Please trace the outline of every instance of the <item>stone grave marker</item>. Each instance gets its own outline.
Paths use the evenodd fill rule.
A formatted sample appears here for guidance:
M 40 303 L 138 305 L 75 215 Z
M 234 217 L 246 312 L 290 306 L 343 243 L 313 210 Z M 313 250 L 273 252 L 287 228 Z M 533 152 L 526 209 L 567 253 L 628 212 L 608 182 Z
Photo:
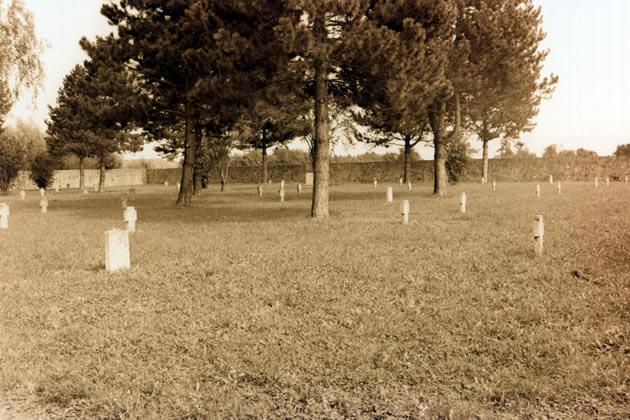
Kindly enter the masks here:
M 411 181 L 408 181 L 408 185 L 407 186 L 409 191 L 413 190 L 412 189 L 412 186 Z
M 313 172 L 307 172 L 305 175 L 305 186 L 313 186 L 314 179 L 314 175 Z
M 302 193 L 302 185 L 303 184 L 299 183 L 297 185 L 297 193 L 300 194 Z
M 402 185 L 403 184 L 403 180 L 402 176 L 399 180 L 399 184 Z
M 121 196 L 121 205 L 122 209 L 126 209 L 128 204 L 128 197 L 129 199 L 128 193 L 122 193 Z
M 559 181 L 558 180 L 557 187 L 558 194 L 561 194 L 562 190 L 561 189 L 561 182 Z
M 98 192 L 99 190 L 98 184 L 94 185 L 94 192 Z
M 40 193 L 40 197 L 44 197 L 45 193 L 45 189 L 44 188 L 40 188 L 39 191 Z
M 386 198 L 389 203 L 393 202 L 393 189 L 392 187 L 388 187 L 387 189 Z
M 40 201 L 41 212 L 42 214 L 46 214 L 47 212 L 48 203 L 48 199 L 44 196 L 43 196 Z
M 20 193 L 20 197 L 22 201 L 24 201 L 26 196 L 26 194 L 24 190 L 21 190 Z
M 179 183 L 177 183 L 177 188 L 178 192 L 179 192 L 181 188 L 181 184 Z
M 542 255 L 543 251 L 544 224 L 543 219 L 543 215 L 536 215 L 534 219 L 533 229 L 534 241 L 535 252 L 538 256 Z
M 540 184 L 537 184 L 536 189 L 536 196 L 539 197 L 540 197 L 540 192 L 541 194 L 540 188 Z
M 597 189 L 599 185 L 598 178 L 599 177 L 595 177 L 595 186 Z
M 465 192 L 462 192 L 460 198 L 460 212 L 463 214 L 467 213 L 466 212 L 466 205 L 467 197 Z
M 374 178 L 373 184 L 376 189 L 377 187 L 377 185 L 378 183 L 376 178 Z
M 59 184 L 55 185 L 55 192 L 58 193 L 59 191 L 59 185 L 57 185 Z
M 606 177 L 606 186 L 610 186 L 610 178 L 608 177 Z
M 128 231 L 124 230 L 115 229 L 105 232 L 105 260 L 106 270 L 108 273 L 112 273 L 122 269 L 126 269 L 130 268 L 130 261 L 129 240 Z
M 403 224 L 407 225 L 409 221 L 409 200 L 403 200 L 402 203 L 401 214 L 402 212 L 402 224 Z
M 8 229 L 8 218 L 10 214 L 10 210 L 9 206 L 5 203 L 0 203 L 0 229 Z
M 124 220 L 126 223 L 126 230 L 129 232 L 135 232 L 136 228 L 135 227 L 137 219 L 137 212 L 135 208 L 136 207 L 130 206 L 132 207 L 127 207 L 124 209 L 123 216 Z
M 260 198 L 262 198 L 263 194 L 263 186 L 261 183 L 260 185 L 258 185 L 257 189 L 259 199 Z
M 552 184 L 553 184 L 553 175 L 549 175 L 549 183 Z
M 169 184 L 168 181 L 164 181 L 164 186 L 167 187 L 168 187 Z
M 496 180 L 493 180 L 492 187 L 493 191 L 496 191 Z

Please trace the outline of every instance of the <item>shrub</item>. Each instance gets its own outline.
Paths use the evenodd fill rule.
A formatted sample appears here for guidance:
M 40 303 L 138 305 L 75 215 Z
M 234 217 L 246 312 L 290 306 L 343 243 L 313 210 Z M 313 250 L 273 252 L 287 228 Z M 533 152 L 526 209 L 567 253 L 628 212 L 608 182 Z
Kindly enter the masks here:
M 25 152 L 18 139 L 4 132 L 0 136 L 0 193 L 7 194 L 17 177 L 25 159 Z
M 465 142 L 456 140 L 448 144 L 446 148 L 447 152 L 446 168 L 448 176 L 449 182 L 453 183 L 457 183 L 464 172 L 464 171 L 469 163 L 468 150 L 468 144 Z
M 42 152 L 35 156 L 31 165 L 31 172 L 30 176 L 33 181 L 39 188 L 43 188 L 45 189 L 52 184 L 56 162 L 51 158 L 47 152 Z

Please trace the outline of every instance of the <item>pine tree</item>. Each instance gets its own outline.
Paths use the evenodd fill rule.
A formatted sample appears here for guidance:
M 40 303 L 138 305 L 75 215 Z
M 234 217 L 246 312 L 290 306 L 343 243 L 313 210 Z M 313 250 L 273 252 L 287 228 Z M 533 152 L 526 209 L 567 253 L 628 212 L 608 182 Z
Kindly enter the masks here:
M 58 90 L 57 102 L 55 106 L 49 106 L 49 118 L 46 122 L 48 135 L 46 139 L 49 153 L 56 158 L 69 154 L 74 154 L 79 159 L 80 177 L 80 188 L 85 189 L 84 164 L 84 159 L 93 155 L 90 145 L 84 140 L 88 137 L 87 128 L 77 116 L 81 114 L 85 104 L 86 98 L 80 93 L 87 81 L 87 72 L 84 66 L 76 65 L 64 79 L 62 87 Z
M 47 123 L 48 127 L 48 146 L 52 156 L 59 156 L 71 152 L 79 157 L 81 170 L 83 173 L 83 159 L 87 157 L 99 158 L 100 168 L 99 191 L 104 191 L 105 160 L 110 154 L 122 151 L 138 151 L 142 144 L 142 138 L 134 131 L 136 127 L 135 123 L 143 109 L 142 95 L 131 74 L 115 59 L 116 45 L 112 36 L 105 38 L 99 38 L 93 44 L 82 38 L 81 45 L 91 58 L 82 65 L 77 65 L 66 78 L 58 96 L 57 105 L 50 108 L 50 119 Z M 84 188 L 84 182 L 80 181 L 81 187 Z
M 558 80 L 557 76 L 541 78 L 542 65 L 549 51 L 539 50 L 540 44 L 546 35 L 541 28 L 542 18 L 540 8 L 536 8 L 531 0 L 487 0 L 471 4 L 461 22 L 462 30 L 470 44 L 470 54 L 474 75 L 473 82 L 469 84 L 465 104 L 468 127 L 477 134 L 483 145 L 482 176 L 485 181 L 488 177 L 488 143 L 495 138 L 517 139 L 521 132 L 531 131 L 535 125 L 532 119 L 537 115 L 541 100 L 551 95 Z

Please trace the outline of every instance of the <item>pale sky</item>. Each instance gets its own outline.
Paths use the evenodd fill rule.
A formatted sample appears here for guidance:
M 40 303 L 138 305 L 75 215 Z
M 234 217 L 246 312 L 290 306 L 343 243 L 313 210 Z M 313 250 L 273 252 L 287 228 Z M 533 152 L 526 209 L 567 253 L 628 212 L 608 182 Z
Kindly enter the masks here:
M 543 7 L 543 28 L 548 35 L 542 47 L 550 50 L 543 72 L 559 74 L 560 80 L 552 99 L 543 102 L 534 131 L 520 136 L 529 149 L 541 156 L 544 147 L 556 143 L 567 149 L 587 148 L 603 155 L 611 155 L 618 144 L 630 143 L 630 0 L 534 0 Z M 75 65 L 87 58 L 77 43 L 83 35 L 93 40 L 96 35 L 105 35 L 112 30 L 99 12 L 104 0 L 26 0 L 27 7 L 34 13 L 37 33 L 52 45 L 43 56 L 46 70 L 46 81 L 33 109 L 18 104 L 13 111 L 14 116 L 34 121 L 44 129 L 48 113 L 47 105 L 53 105 L 64 77 Z M 424 158 L 432 158 L 432 148 L 422 147 L 417 149 Z M 491 145 L 490 157 L 498 146 L 497 139 Z M 480 142 L 472 142 L 472 147 L 479 148 Z M 146 152 L 146 157 L 155 157 L 154 153 Z

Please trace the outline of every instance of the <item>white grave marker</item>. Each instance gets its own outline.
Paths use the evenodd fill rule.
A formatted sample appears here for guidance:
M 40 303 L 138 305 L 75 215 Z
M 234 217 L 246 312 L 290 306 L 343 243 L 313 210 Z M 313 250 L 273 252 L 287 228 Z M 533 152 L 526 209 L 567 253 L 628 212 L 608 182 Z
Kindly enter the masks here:
M 493 191 L 496 191 L 496 180 L 493 180 L 492 187 Z
M 5 203 L 0 203 L 0 229 L 8 229 L 8 218 L 10 214 L 10 210 L 8 205 Z
M 402 203 L 402 224 L 408 224 L 409 220 L 409 201 L 407 200 L 403 200 Z
M 610 178 L 608 177 L 606 177 L 606 185 L 609 186 L 610 186 Z
M 135 208 L 136 207 L 130 206 L 132 207 L 126 207 L 123 214 L 124 220 L 126 223 L 126 230 L 129 232 L 135 232 L 135 226 L 137 219 L 137 212 Z
M 552 184 L 553 184 L 553 175 L 549 175 L 549 183 Z
M 47 213 L 48 201 L 46 197 L 45 196 L 41 198 L 40 202 L 41 212 L 42 214 L 46 214 Z
M 263 186 L 261 183 L 260 185 L 258 185 L 257 189 L 259 199 L 260 198 L 262 198 L 263 192 Z
M 285 196 L 285 191 L 286 190 L 282 189 L 279 191 L 280 197 L 280 201 L 283 202 L 284 202 Z
M 179 183 L 177 183 L 177 188 L 178 192 L 179 192 L 181 188 L 181 184 Z
M 167 187 L 168 187 L 169 184 L 168 181 L 164 181 L 164 186 Z
M 409 191 L 413 190 L 412 189 L 412 186 L 411 181 L 408 181 L 408 185 L 407 186 Z
M 55 192 L 58 193 L 59 191 L 59 187 L 58 183 L 55 187 Z
M 536 215 L 534 219 L 533 231 L 534 239 L 534 243 L 535 251 L 536 255 L 542 255 L 543 251 L 544 224 L 543 219 L 543 215 Z
M 562 193 L 561 186 L 561 182 L 559 181 L 558 180 L 557 187 L 558 194 L 561 194 Z
M 540 184 L 537 184 L 536 189 L 536 196 L 539 197 L 540 197 Z
M 466 212 L 466 205 L 467 197 L 465 192 L 463 192 L 461 193 L 460 202 L 460 212 L 463 214 L 467 213 Z
M 130 268 L 130 261 L 129 240 L 128 231 L 124 230 L 115 229 L 105 232 L 105 263 L 107 272 L 112 273 L 121 269 L 125 269 Z
M 595 186 L 597 189 L 599 185 L 598 178 L 599 177 L 595 177 Z
M 26 196 L 26 194 L 24 190 L 21 190 L 20 193 L 20 197 L 22 201 L 24 201 Z
M 375 177 L 373 183 L 375 188 L 377 188 L 377 185 L 378 183 L 376 178 Z
M 308 186 L 313 186 L 314 179 L 314 175 L 313 172 L 307 172 L 305 176 L 305 185 Z
M 121 196 L 121 207 L 124 209 L 126 209 L 128 204 L 128 194 L 126 193 L 122 193 Z
M 404 184 L 403 183 L 403 178 L 400 178 L 399 181 L 400 185 Z
M 393 191 L 392 187 L 388 187 L 387 190 L 386 196 L 387 200 L 389 203 L 393 202 Z
M 285 182 L 283 179 L 280 184 L 280 189 L 283 190 L 285 189 Z
M 298 194 L 301 194 L 302 192 L 302 185 L 303 184 L 299 183 L 297 185 L 297 190 Z
M 44 188 L 40 188 L 39 191 L 40 193 L 40 197 L 44 197 L 45 193 L 45 189 Z

